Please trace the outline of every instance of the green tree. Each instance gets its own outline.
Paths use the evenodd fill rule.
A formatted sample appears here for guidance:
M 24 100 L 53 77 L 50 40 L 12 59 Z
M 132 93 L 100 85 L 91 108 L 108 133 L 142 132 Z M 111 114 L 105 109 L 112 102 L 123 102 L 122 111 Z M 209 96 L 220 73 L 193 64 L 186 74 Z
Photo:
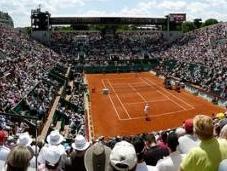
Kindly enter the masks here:
M 197 18 L 193 20 L 194 27 L 197 29 L 201 27 L 202 25 L 202 19 L 201 18 Z
M 218 22 L 218 20 L 216 19 L 210 18 L 212 19 L 207 19 L 203 24 L 203 26 L 207 26 L 217 24 Z
M 185 21 L 187 22 L 182 23 L 182 29 L 184 33 L 187 32 L 191 31 L 195 29 L 194 23 L 189 21 Z

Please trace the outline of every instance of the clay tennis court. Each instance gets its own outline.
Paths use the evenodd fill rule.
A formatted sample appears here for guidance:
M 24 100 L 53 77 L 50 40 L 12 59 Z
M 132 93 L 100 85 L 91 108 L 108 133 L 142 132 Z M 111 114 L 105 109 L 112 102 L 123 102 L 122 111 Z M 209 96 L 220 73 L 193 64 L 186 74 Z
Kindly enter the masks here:
M 85 76 L 87 80 L 90 93 L 90 123 L 91 133 L 93 137 L 106 136 L 129 135 L 134 135 L 138 133 L 163 130 L 180 126 L 185 119 L 190 118 L 198 114 L 206 114 L 210 115 L 213 113 L 223 112 L 225 110 L 199 97 L 193 95 L 183 90 L 179 93 L 174 90 L 168 90 L 164 88 L 163 80 L 149 73 L 118 73 L 116 74 L 89 74 Z M 145 103 L 148 103 L 150 107 L 149 116 L 149 121 L 147 121 L 144 112 Z M 103 95 L 103 89 L 105 88 L 109 89 L 109 95 Z M 93 88 L 96 92 L 91 92 Z

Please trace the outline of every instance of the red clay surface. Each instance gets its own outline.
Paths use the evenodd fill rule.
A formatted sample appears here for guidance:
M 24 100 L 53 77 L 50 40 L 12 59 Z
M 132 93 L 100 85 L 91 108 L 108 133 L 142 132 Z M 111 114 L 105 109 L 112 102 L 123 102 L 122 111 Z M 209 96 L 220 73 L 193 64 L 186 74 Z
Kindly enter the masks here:
M 95 138 L 102 136 L 132 135 L 144 132 L 148 132 L 168 129 L 171 128 L 175 128 L 182 125 L 183 121 L 198 114 L 205 114 L 210 115 L 213 113 L 223 112 L 225 110 L 199 97 L 197 97 L 183 90 L 179 93 L 174 90 L 166 90 L 163 85 L 163 80 L 149 73 L 128 73 L 122 74 L 90 74 L 86 75 L 90 92 L 90 103 L 92 119 L 93 128 L 92 132 Z M 144 111 L 144 107 L 145 103 L 148 103 L 150 107 L 149 116 L 150 120 L 146 122 Z M 110 95 L 102 95 L 102 89 L 107 87 L 110 91 Z M 95 88 L 95 92 L 93 94 L 91 90 Z

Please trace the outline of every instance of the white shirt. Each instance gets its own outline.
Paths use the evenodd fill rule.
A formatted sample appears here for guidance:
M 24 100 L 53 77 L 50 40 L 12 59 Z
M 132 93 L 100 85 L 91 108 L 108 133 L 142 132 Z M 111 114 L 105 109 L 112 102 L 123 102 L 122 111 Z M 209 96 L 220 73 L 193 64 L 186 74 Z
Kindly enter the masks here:
M 7 157 L 10 152 L 10 149 L 6 147 L 3 145 L 4 146 L 0 146 L 0 160 L 5 161 L 6 161 Z
M 32 156 L 34 157 L 30 160 L 30 167 L 32 168 L 36 168 L 36 156 Z
M 145 105 L 144 110 L 145 114 L 146 113 L 149 111 L 150 107 L 149 105 Z
M 227 159 L 224 160 L 220 163 L 218 171 L 226 171 L 227 169 Z
M 169 153 L 171 154 L 163 159 L 160 159 L 157 163 L 156 168 L 157 166 L 158 171 L 178 171 L 180 166 L 180 164 L 184 156 L 185 155 L 178 153 L 180 152 L 175 151 L 177 152 Z
M 197 147 L 199 146 L 200 140 L 195 136 L 189 134 L 185 134 L 184 136 L 179 137 L 178 142 L 179 142 L 178 151 L 183 154 L 187 154 L 192 148 Z
M 157 171 L 156 167 L 147 165 L 145 164 L 147 163 L 143 162 L 141 163 L 137 163 L 136 170 L 134 171 Z
M 5 165 L 5 161 L 0 160 L 0 168 L 4 168 Z

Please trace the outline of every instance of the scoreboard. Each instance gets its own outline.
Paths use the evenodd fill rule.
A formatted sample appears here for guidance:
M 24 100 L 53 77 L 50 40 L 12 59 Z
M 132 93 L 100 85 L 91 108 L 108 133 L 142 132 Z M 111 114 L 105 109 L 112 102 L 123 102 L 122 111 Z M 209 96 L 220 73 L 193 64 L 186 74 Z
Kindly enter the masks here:
M 184 23 L 182 22 L 186 21 L 186 13 L 172 13 L 170 14 L 169 15 L 169 21 L 171 22 L 180 23 Z

